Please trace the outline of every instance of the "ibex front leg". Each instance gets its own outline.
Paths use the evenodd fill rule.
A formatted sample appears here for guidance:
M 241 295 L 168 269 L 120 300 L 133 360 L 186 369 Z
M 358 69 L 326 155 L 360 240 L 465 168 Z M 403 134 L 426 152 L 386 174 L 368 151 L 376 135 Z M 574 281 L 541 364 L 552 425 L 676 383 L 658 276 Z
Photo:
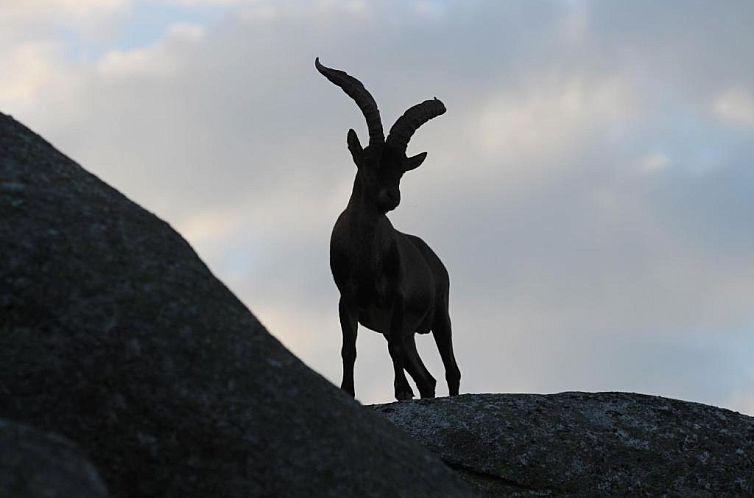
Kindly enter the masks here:
M 356 356 L 357 316 L 347 305 L 341 296 L 339 304 L 339 315 L 342 332 L 342 346 L 341 353 L 343 364 L 343 375 L 341 388 L 352 396 L 355 396 L 354 383 L 354 367 Z
M 397 400 L 403 400 L 412 399 L 414 395 L 404 373 L 404 361 L 405 351 L 404 340 L 406 333 L 404 329 L 404 305 L 403 300 L 399 298 L 395 298 L 391 307 L 390 329 L 388 335 L 388 349 L 393 363 L 395 379 L 394 382 L 395 396 Z

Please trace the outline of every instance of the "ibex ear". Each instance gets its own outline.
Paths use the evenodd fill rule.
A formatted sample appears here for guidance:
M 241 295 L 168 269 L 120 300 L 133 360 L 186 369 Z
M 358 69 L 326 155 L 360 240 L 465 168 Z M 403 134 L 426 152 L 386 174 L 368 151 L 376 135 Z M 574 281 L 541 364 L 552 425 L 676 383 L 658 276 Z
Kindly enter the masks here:
M 347 140 L 348 148 L 352 155 L 355 161 L 362 156 L 363 150 L 355 131 L 353 129 L 349 129 L 347 136 Z
M 420 166 L 426 158 L 427 154 L 428 153 L 424 152 L 408 158 L 404 163 L 404 170 L 409 171 L 414 169 Z

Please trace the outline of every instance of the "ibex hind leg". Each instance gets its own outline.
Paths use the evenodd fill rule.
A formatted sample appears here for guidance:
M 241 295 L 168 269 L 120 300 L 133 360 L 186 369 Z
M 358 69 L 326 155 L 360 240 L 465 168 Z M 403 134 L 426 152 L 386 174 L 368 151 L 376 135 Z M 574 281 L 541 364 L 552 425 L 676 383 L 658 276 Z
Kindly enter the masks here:
M 405 368 L 414 380 L 418 388 L 422 398 L 435 398 L 435 391 L 436 381 L 423 363 L 416 348 L 415 338 L 415 334 L 409 334 L 404 341 L 404 348 Z
M 432 328 L 432 332 L 440 354 L 445 370 L 449 393 L 451 396 L 459 394 L 459 390 L 461 374 L 456 362 L 453 350 L 451 324 L 450 318 L 447 312 L 439 312 L 436 317 Z

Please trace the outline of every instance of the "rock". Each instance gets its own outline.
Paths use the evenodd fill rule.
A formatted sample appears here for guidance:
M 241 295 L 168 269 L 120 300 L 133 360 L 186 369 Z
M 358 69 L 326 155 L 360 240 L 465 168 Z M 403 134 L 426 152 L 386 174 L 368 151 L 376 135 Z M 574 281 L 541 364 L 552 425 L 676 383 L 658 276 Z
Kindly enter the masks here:
M 184 239 L 169 226 L 87 172 L 22 125 L 0 113 L 0 416 L 64 435 L 83 448 L 100 471 L 113 497 L 390 496 L 467 496 L 466 485 L 435 457 L 379 416 L 361 406 L 304 365 L 267 332 L 245 306 L 213 276 Z
M 435 453 L 486 496 L 672 496 L 695 497 L 754 496 L 754 418 L 727 410 L 700 404 L 632 393 L 586 393 L 570 392 L 551 395 L 514 394 L 482 394 L 378 405 L 373 408 Z
M 26 426 L 0 419 L 0 496 L 18 498 L 107 498 L 106 487 L 94 468 L 74 445 L 60 436 L 42 433 Z

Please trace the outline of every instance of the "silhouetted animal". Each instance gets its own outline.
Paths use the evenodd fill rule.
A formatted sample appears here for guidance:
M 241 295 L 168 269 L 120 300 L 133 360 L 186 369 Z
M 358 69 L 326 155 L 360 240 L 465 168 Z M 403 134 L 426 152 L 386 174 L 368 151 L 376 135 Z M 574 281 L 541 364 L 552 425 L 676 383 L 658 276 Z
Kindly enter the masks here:
M 395 371 L 395 397 L 400 400 L 413 398 L 413 393 L 404 374 L 404 367 L 417 383 L 421 397 L 434 397 L 436 381 L 423 364 L 417 352 L 414 334 L 432 332 L 444 365 L 450 395 L 458 394 L 461 375 L 453 353 L 450 320 L 448 311 L 449 279 L 446 269 L 436 254 L 418 237 L 396 231 L 385 214 L 398 206 L 400 201 L 399 183 L 403 174 L 420 166 L 426 157 L 426 152 L 410 157 L 405 156 L 407 145 L 415 130 L 429 120 L 445 112 L 444 104 L 435 98 L 411 107 L 396 121 L 385 140 L 378 108 L 374 99 L 359 81 L 344 72 L 323 66 L 317 57 L 315 64 L 318 71 L 352 98 L 365 116 L 370 137 L 368 146 L 363 149 L 354 130 L 349 129 L 347 143 L 357 169 L 352 193 L 346 208 L 335 223 L 331 239 L 330 264 L 335 282 L 340 292 L 339 314 L 343 337 L 342 351 L 343 377 L 341 388 L 354 396 L 353 372 L 356 355 L 357 323 L 384 334 Z

